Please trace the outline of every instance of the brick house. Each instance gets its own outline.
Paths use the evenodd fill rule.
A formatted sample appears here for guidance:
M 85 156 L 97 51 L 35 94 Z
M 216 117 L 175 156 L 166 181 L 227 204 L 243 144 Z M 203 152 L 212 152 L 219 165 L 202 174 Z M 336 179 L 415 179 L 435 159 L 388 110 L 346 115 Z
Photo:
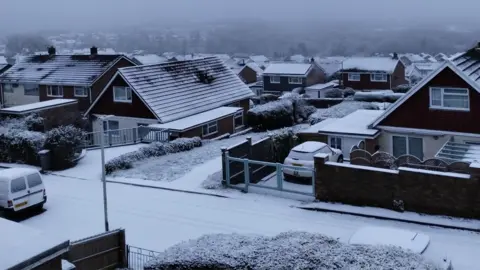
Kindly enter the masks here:
M 291 91 L 297 88 L 304 88 L 313 85 L 326 82 L 326 74 L 322 68 L 314 62 L 308 63 L 271 63 L 265 70 L 263 74 L 263 78 L 264 92 L 276 94 L 280 94 L 286 91 Z
M 480 45 L 457 56 L 450 61 L 445 61 L 433 72 L 419 82 L 404 96 L 392 105 L 377 119 L 369 127 L 381 130 L 382 134 L 379 138 L 379 143 L 381 150 L 391 153 L 396 157 L 406 154 L 417 156 L 421 160 L 436 157 L 453 160 L 470 161 L 479 157 L 476 153 L 480 153 L 480 125 L 478 125 L 478 117 L 480 113 Z
M 250 98 L 254 96 L 253 92 L 238 78 L 236 74 L 219 59 L 213 56 L 201 59 L 163 63 L 154 65 L 120 68 L 91 106 L 86 113 L 93 117 L 93 131 L 101 131 L 102 127 L 108 130 L 114 130 L 130 128 L 146 125 L 168 131 L 172 137 L 188 137 L 199 136 L 203 138 L 213 138 L 228 133 L 232 134 L 246 127 L 245 115 L 249 108 Z M 109 115 L 107 122 L 104 115 Z
M 405 67 L 403 63 L 398 60 L 398 56 L 394 55 L 393 57 L 351 57 L 343 61 L 341 71 L 340 69 L 341 77 L 341 82 L 344 87 L 349 87 L 358 90 L 383 90 L 395 88 L 396 86 L 407 83 L 405 76 Z
M 16 64 L 7 71 L 0 75 L 1 95 L 2 104 L 7 107 L 27 104 L 59 98 L 77 99 L 79 104 L 79 111 L 85 111 L 89 107 L 111 78 L 120 67 L 125 67 L 135 65 L 129 58 L 122 55 L 100 55 L 95 47 L 90 48 L 90 55 L 57 55 L 55 47 L 50 47 L 47 55 L 36 55 L 27 57 L 19 63 Z

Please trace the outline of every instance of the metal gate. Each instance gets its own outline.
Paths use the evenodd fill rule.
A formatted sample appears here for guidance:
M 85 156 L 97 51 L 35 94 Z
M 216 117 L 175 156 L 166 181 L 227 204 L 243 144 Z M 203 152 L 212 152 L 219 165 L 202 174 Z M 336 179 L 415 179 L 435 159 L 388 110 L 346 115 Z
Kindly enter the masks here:
M 278 191 L 310 196 L 314 196 L 315 192 L 315 169 L 306 167 L 294 166 L 288 166 L 278 163 L 267 162 L 234 157 L 229 156 L 227 151 L 224 159 L 225 177 L 226 183 L 228 187 L 241 190 L 245 192 L 249 192 L 249 188 L 253 187 L 257 188 L 274 190 Z

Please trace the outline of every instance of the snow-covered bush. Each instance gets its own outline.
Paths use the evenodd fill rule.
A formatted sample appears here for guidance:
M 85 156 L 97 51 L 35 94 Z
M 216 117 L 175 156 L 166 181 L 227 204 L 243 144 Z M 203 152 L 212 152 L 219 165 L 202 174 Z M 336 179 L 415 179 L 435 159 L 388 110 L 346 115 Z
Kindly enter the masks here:
M 37 114 L 35 113 L 34 113 L 27 116 L 23 119 L 27 130 L 35 131 L 39 131 L 40 132 L 44 131 L 44 119 Z
M 411 89 L 411 85 L 407 84 L 401 84 L 403 85 L 399 85 L 392 89 L 395 93 L 404 93 L 408 92 Z
M 175 269 L 275 269 L 281 270 L 294 269 L 316 269 L 320 270 L 343 269 L 357 269 L 436 270 L 443 269 L 438 265 L 434 264 L 421 255 L 394 246 L 374 246 L 345 244 L 335 239 L 323 235 L 304 232 L 286 232 L 272 237 L 268 236 L 243 235 L 237 234 L 218 234 L 206 235 L 196 239 L 183 242 L 169 248 L 144 265 L 144 270 Z
M 386 91 L 365 92 L 356 92 L 354 96 L 354 100 L 356 101 L 375 102 L 394 102 L 404 95 L 405 94 L 399 93 L 394 93 L 393 91 L 389 90 L 384 90 Z
M 283 99 L 281 100 L 275 101 L 260 105 L 257 106 L 249 110 L 247 114 L 248 122 L 252 129 L 256 131 L 261 131 L 277 129 L 279 128 L 292 126 L 294 123 L 293 110 L 294 112 L 293 104 L 292 100 L 288 99 Z
M 224 185 L 222 184 L 223 178 L 222 171 L 218 171 L 208 176 L 207 179 L 202 182 L 202 187 L 206 189 L 220 189 L 224 188 Z
M 334 88 L 326 91 L 325 92 L 325 97 L 328 98 L 342 98 L 344 95 L 341 89 Z
M 268 133 L 268 135 L 272 140 L 272 144 L 274 149 L 273 153 L 275 154 L 275 161 L 283 163 L 284 160 L 288 155 L 291 149 L 298 144 L 298 138 L 292 128 L 285 128 L 276 131 Z
M 45 135 L 46 138 L 44 148 L 50 150 L 51 160 L 51 168 L 54 170 L 61 170 L 69 168 L 74 165 L 73 159 L 80 148 L 84 137 L 84 133 L 82 129 L 77 128 L 72 125 L 66 126 L 61 126 L 48 131 Z
M 354 89 L 350 88 L 346 88 L 344 89 L 343 90 L 343 96 L 346 97 L 352 96 L 355 95 L 356 91 Z
M 123 170 L 133 168 L 133 163 L 139 161 L 149 158 L 153 157 L 157 157 L 169 154 L 191 150 L 196 147 L 200 147 L 202 144 L 201 138 L 197 137 L 191 138 L 179 138 L 170 142 L 166 143 L 154 142 L 133 152 L 126 153 L 109 161 L 105 165 L 106 174 L 110 174 L 118 170 Z
M 2 162 L 15 163 L 23 163 L 33 165 L 39 165 L 38 151 L 40 151 L 44 145 L 45 139 L 44 134 L 37 132 L 19 129 L 8 129 L 2 134 L 0 134 L 0 159 Z

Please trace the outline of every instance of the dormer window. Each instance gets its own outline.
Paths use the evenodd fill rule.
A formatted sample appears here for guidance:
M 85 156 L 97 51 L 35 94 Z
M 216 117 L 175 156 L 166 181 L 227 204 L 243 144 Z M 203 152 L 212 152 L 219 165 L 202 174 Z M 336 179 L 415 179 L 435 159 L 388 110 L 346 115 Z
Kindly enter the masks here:
M 465 88 L 450 88 L 434 87 L 430 87 L 430 108 L 435 109 L 454 110 L 469 111 L 469 90 Z

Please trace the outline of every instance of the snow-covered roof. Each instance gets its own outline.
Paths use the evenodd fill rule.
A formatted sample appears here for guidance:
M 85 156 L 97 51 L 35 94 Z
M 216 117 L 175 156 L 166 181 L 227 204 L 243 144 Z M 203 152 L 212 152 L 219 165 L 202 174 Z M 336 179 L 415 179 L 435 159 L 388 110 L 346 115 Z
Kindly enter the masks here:
M 381 110 L 358 110 L 342 118 L 332 119 L 326 123 L 323 123 L 326 121 L 320 122 L 313 130 L 313 125 L 309 131 L 315 133 L 325 133 L 330 134 L 330 133 L 350 135 L 375 136 L 380 130 L 368 128 L 368 125 L 380 116 L 385 111 Z M 304 134 L 307 131 L 303 131 Z
M 26 82 L 51 85 L 70 85 L 68 86 L 83 85 L 88 86 L 92 83 L 101 75 L 116 63 L 120 59 L 121 55 L 97 55 L 93 56 L 89 55 L 38 55 L 36 56 L 30 56 L 22 60 L 22 62 L 16 64 L 0 76 L 0 81 L 4 82 L 21 83 Z
M 0 261 L 0 269 L 10 269 L 46 251 L 61 245 L 65 252 L 69 245 L 68 240 L 62 239 L 57 236 L 47 235 L 35 229 L 22 224 L 7 220 L 7 219 L 0 218 L 0 230 L 2 233 L 1 237 L 0 254 L 2 255 Z
M 6 64 L 0 64 L 0 75 L 2 71 L 2 70 L 8 67 L 10 65 Z
M 246 66 L 247 66 L 254 70 L 257 74 L 258 75 L 262 75 L 264 71 L 258 64 L 254 62 L 249 62 L 251 63 L 247 63 Z
M 438 151 L 435 157 L 441 159 L 445 159 L 451 161 L 474 162 L 480 162 L 480 145 L 468 144 L 467 143 L 451 142 L 449 141 Z
M 10 168 L 6 169 L 2 169 L 1 172 L 0 177 L 0 181 L 4 180 L 13 179 L 24 176 L 27 174 L 32 174 L 38 172 L 38 170 L 37 169 L 29 168 Z
M 235 102 L 253 97 L 253 93 L 232 70 L 226 67 L 221 60 L 215 57 L 206 58 L 186 61 L 170 62 L 160 64 L 120 68 L 118 74 L 123 77 L 136 93 L 145 103 L 156 116 L 161 123 L 165 123 L 200 113 L 231 104 Z
M 268 67 L 264 70 L 264 74 L 275 75 L 297 75 L 306 76 L 308 72 L 311 68 L 312 66 L 311 64 L 303 63 L 272 63 L 268 65 Z
M 312 153 L 326 146 L 326 144 L 322 142 L 312 141 L 308 141 L 296 146 L 291 150 L 293 151 L 307 153 Z
M 76 99 L 54 99 L 46 101 L 38 102 L 37 102 L 29 104 L 16 106 L 0 109 L 0 113 L 15 114 L 22 114 L 31 112 L 36 111 L 48 109 L 52 107 L 56 107 L 61 106 L 73 104 L 78 102 L 78 100 Z
M 0 65 L 5 64 L 7 64 L 7 61 L 5 57 L 0 55 Z
M 266 56 L 262 55 L 254 55 L 249 57 L 250 59 L 258 64 L 262 64 L 269 61 L 269 60 Z
M 161 56 L 154 54 L 149 54 L 145 55 L 137 55 L 133 58 L 143 65 L 154 64 L 163 63 L 168 61 L 168 59 L 162 56 Z
M 475 83 L 480 87 L 480 47 L 475 47 L 460 55 L 450 60 L 452 63 Z
M 352 57 L 346 59 L 342 64 L 342 69 L 345 71 L 357 71 L 378 72 L 393 73 L 399 61 L 398 59 L 393 59 L 389 57 Z
M 288 60 L 299 63 L 303 63 L 303 62 L 307 61 L 307 57 L 304 56 L 300 54 L 295 54 L 297 55 L 293 55 L 289 57 L 288 56 Z
M 415 63 L 413 64 L 418 70 L 423 71 L 432 71 L 438 68 L 441 64 L 442 63 L 434 62 L 431 62 L 427 63 Z
M 339 81 L 338 80 L 335 80 L 325 83 L 316 84 L 306 87 L 305 90 L 321 90 L 329 88 L 338 86 L 339 85 Z
M 187 130 L 194 127 L 202 125 L 206 123 L 226 117 L 234 114 L 237 112 L 242 110 L 242 108 L 236 107 L 220 107 L 215 109 L 214 109 L 201 113 L 190 116 L 173 121 L 163 124 L 153 124 L 149 125 L 150 127 L 163 129 L 167 129 L 175 131 L 182 131 Z

